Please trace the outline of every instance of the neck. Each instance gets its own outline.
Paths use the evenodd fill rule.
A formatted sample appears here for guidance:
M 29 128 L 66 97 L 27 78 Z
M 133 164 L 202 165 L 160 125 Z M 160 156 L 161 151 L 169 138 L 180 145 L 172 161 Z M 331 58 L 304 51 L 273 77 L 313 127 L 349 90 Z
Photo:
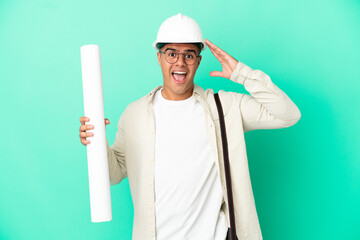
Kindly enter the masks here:
M 165 88 L 162 89 L 161 93 L 164 98 L 168 100 L 177 101 L 179 101 L 187 99 L 191 97 L 193 93 L 194 85 L 192 88 L 183 93 L 179 94 L 169 91 Z

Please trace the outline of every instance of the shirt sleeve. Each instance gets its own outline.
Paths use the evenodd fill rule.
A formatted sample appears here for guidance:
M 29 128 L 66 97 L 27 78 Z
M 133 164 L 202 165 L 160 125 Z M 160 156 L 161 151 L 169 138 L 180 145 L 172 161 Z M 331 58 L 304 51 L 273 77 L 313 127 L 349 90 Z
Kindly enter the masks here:
M 125 140 L 124 125 L 123 127 L 124 121 L 124 113 L 120 118 L 119 120 L 118 127 L 114 144 L 110 147 L 107 140 L 106 139 L 109 170 L 110 184 L 113 185 L 120 183 L 123 179 L 127 177 L 126 165 L 125 156 Z
M 288 96 L 273 83 L 268 75 L 259 70 L 254 70 L 239 61 L 229 80 L 242 84 L 250 94 L 242 94 L 240 101 L 240 108 L 243 120 L 244 132 L 259 129 L 272 129 L 289 127 L 297 123 L 301 116 L 300 110 L 298 108 Z

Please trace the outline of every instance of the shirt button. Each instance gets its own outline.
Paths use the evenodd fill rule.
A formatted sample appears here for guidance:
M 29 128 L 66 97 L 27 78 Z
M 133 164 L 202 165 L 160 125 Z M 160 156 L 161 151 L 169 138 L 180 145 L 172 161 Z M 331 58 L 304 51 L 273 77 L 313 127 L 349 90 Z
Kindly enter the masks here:
M 149 162 L 152 163 L 153 163 L 153 159 L 150 159 Z
M 152 206 L 149 207 L 151 211 L 153 208 L 153 206 Z

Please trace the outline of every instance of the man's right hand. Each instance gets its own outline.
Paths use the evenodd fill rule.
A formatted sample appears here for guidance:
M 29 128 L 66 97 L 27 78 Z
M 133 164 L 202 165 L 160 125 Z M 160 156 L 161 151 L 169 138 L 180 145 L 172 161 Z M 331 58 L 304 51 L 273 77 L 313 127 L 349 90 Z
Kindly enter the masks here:
M 94 133 L 92 132 L 87 132 L 87 130 L 93 130 L 95 126 L 86 124 L 86 122 L 89 122 L 90 120 L 89 118 L 84 116 L 85 117 L 80 117 L 80 121 L 81 125 L 79 130 L 80 134 L 79 133 L 81 143 L 86 146 L 86 145 L 90 143 L 90 140 L 86 139 L 89 137 L 93 137 L 94 135 Z M 109 124 L 110 124 L 110 122 L 109 120 L 105 118 L 105 126 Z

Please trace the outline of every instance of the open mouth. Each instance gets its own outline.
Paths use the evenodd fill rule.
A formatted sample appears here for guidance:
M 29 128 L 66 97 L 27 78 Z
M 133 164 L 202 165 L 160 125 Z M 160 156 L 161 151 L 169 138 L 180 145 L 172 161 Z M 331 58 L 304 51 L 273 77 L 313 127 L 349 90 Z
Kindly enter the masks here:
M 172 76 L 175 82 L 176 83 L 181 84 L 185 82 L 187 74 L 187 72 L 181 71 L 174 71 L 173 73 L 172 71 Z

